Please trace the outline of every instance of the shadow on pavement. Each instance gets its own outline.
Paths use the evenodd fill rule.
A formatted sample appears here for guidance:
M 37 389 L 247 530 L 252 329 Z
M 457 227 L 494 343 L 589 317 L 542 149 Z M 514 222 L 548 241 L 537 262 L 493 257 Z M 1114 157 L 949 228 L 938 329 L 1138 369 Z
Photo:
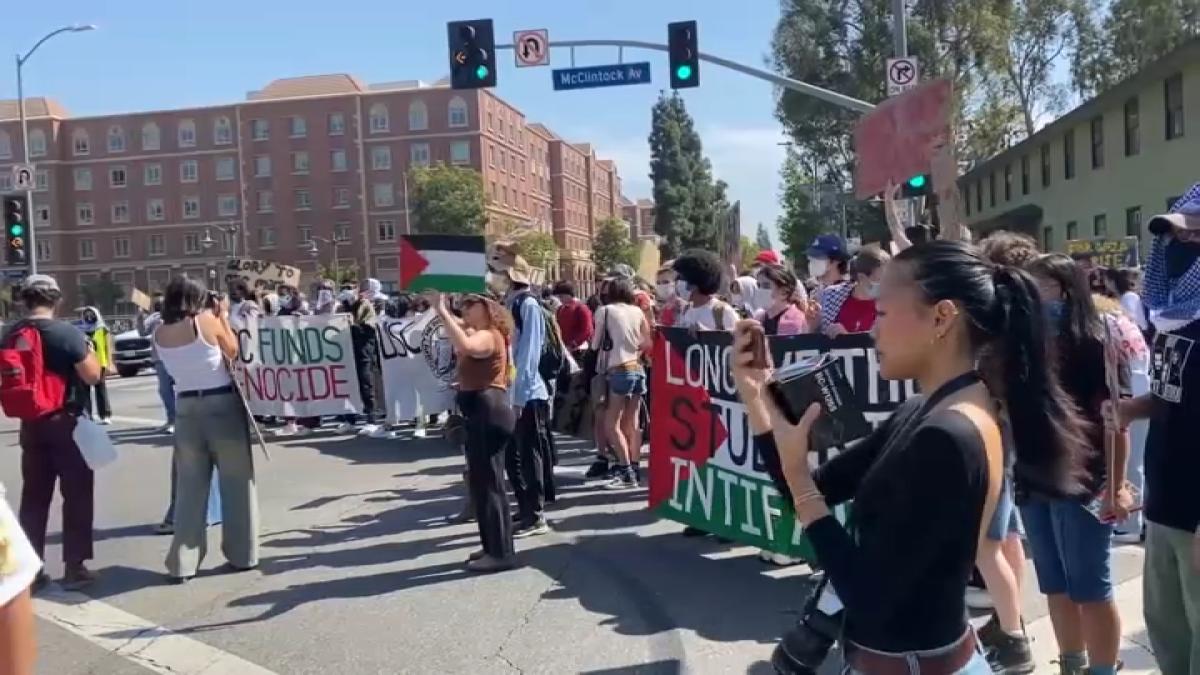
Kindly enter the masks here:
M 595 670 L 581 671 L 579 675 L 679 675 L 685 672 L 683 664 L 679 659 L 669 659 L 640 665 Z

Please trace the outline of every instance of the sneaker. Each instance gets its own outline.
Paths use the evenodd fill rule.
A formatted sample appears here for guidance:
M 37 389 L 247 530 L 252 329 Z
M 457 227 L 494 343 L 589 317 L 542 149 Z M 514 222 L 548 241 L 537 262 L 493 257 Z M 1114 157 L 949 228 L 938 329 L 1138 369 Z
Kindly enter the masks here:
M 169 434 L 174 433 L 174 425 L 169 423 L 159 426 L 158 431 L 161 433 L 165 433 Z
M 796 565 L 805 562 L 800 558 L 796 558 L 780 553 L 764 550 L 760 551 L 759 557 L 763 561 L 776 566 L 784 567 Z
M 340 434 L 348 434 L 355 433 L 357 427 L 352 423 L 343 422 L 337 427 L 336 432 Z
M 295 422 L 289 422 L 282 427 L 275 430 L 273 435 L 280 437 L 298 435 L 300 427 Z
M 629 467 L 619 467 L 613 473 L 613 478 L 604 487 L 611 490 L 632 489 L 637 489 L 639 485 L 634 473 Z
M 427 438 L 427 432 L 425 426 L 416 427 L 413 433 L 413 438 L 422 439 Z
M 972 609 L 979 610 L 993 609 L 993 603 L 989 593 L 985 589 L 981 589 L 973 587 L 968 587 L 965 596 L 967 606 Z
M 91 585 L 95 580 L 95 575 L 82 563 L 68 565 L 61 583 L 64 590 L 71 591 L 78 591 Z
M 43 571 L 40 571 L 35 577 L 31 585 L 31 592 L 35 594 L 45 589 L 51 581 L 50 576 Z
M 514 539 L 542 535 L 549 533 L 551 531 L 544 517 L 539 517 L 536 521 L 518 526 L 513 534 Z
M 108 417 L 102 417 L 97 420 L 97 423 L 101 425 L 112 425 L 112 420 Z
M 386 426 L 378 426 L 373 431 L 368 434 L 370 438 L 379 439 L 390 439 L 395 437 L 392 430 Z
M 599 458 L 594 461 L 589 467 L 585 474 L 585 478 L 592 479 L 605 478 L 610 476 L 612 469 L 611 465 L 607 459 Z
M 357 433 L 359 436 L 370 437 L 375 437 L 375 435 L 381 428 L 377 425 L 369 423 L 359 429 Z
M 1000 630 L 997 622 L 997 636 L 992 637 L 994 644 L 987 649 L 986 658 L 994 673 L 1006 675 L 1027 675 L 1035 671 L 1036 665 L 1032 655 L 1029 639 L 1023 635 L 1011 635 Z

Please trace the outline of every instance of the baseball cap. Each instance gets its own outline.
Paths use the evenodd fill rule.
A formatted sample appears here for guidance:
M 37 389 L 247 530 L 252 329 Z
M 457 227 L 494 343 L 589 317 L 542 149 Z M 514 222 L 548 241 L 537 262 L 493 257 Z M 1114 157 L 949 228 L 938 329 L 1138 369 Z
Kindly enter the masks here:
M 1193 187 L 1171 207 L 1170 213 L 1155 216 L 1151 218 L 1147 225 L 1147 229 L 1156 236 L 1166 234 L 1174 230 L 1200 230 L 1200 183 Z
M 608 277 L 615 279 L 623 279 L 632 280 L 636 275 L 632 267 L 627 264 L 619 263 L 610 267 L 608 271 Z
M 848 258 L 846 246 L 840 237 L 835 234 L 822 234 L 817 236 L 806 252 L 806 256 L 810 258 L 822 258 L 839 260 Z
M 770 265 L 780 265 L 780 257 L 775 251 L 767 249 L 759 252 L 755 258 L 755 262 Z
M 22 287 L 41 287 L 50 290 L 60 290 L 58 283 L 53 277 L 43 274 L 32 274 L 24 279 L 22 283 Z

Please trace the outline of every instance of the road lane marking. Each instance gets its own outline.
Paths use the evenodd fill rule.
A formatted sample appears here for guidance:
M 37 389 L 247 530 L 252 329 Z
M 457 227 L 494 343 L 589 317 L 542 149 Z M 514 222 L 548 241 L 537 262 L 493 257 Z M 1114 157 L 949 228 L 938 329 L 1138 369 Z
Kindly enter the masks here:
M 105 650 L 160 675 L 275 675 L 279 674 L 199 641 L 184 636 L 82 594 L 74 592 L 59 591 L 42 594 L 35 598 L 35 609 L 37 616 L 88 641 Z
M 165 419 L 157 419 L 137 417 L 132 417 L 120 415 L 113 415 L 110 419 L 115 422 L 136 425 L 147 425 L 157 427 L 161 427 L 166 423 Z

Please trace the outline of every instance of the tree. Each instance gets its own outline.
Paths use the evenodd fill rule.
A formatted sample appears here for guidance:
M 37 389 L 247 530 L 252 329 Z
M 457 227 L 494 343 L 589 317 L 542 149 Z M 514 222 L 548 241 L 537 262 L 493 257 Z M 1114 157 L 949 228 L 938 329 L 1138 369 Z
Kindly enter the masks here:
M 814 187 L 810 177 L 804 169 L 802 160 L 794 148 L 789 148 L 781 173 L 780 197 L 781 213 L 777 221 L 777 227 L 785 253 L 793 262 L 799 262 L 814 239 L 825 230 L 821 217 L 814 205 Z
M 335 270 L 331 265 L 327 265 L 323 263 L 318 263 L 314 273 L 318 279 L 324 279 L 332 281 L 338 285 L 348 283 L 361 281 L 360 270 L 357 264 L 352 264 L 343 266 L 339 265 Z
M 625 264 L 635 268 L 638 263 L 638 250 L 631 240 L 626 223 L 616 217 L 609 217 L 599 222 L 596 227 L 596 234 L 593 243 L 593 261 L 597 270 L 605 270 L 616 264 Z
M 739 272 L 748 270 L 754 265 L 756 257 L 763 250 L 755 241 L 744 235 L 740 236 L 740 263 Z
M 1071 62 L 1071 77 L 1073 86 L 1080 95 L 1089 97 L 1109 88 L 1192 39 L 1200 35 L 1200 3 L 1194 0 L 1111 0 L 1106 14 L 1092 5 L 1074 15 L 1072 28 L 1079 38 Z
M 651 153 L 651 179 L 655 204 L 655 232 L 664 238 L 664 246 L 669 258 L 688 248 L 703 248 L 717 250 L 718 241 L 717 216 L 725 212 L 726 186 L 722 181 L 713 181 L 710 161 L 704 157 L 700 138 L 681 98 L 677 92 L 670 95 L 663 92 L 653 107 L 649 142 Z
M 440 163 L 431 167 L 417 167 L 411 170 L 409 176 L 410 191 L 409 202 L 414 232 L 426 234 L 475 235 L 484 233 L 488 217 L 487 210 L 488 200 L 480 174 L 472 169 Z
M 764 224 L 759 221 L 757 228 L 755 244 L 760 251 L 765 250 L 773 250 L 773 246 L 770 235 Z
M 557 262 L 559 248 L 552 234 L 529 227 L 523 226 L 515 221 L 509 220 L 501 225 L 501 237 L 515 242 L 517 251 L 523 258 L 533 266 L 545 270 L 551 270 Z
M 117 303 L 125 297 L 125 290 L 106 274 L 80 288 L 80 296 L 84 306 L 94 306 L 103 314 L 110 314 L 115 313 Z

